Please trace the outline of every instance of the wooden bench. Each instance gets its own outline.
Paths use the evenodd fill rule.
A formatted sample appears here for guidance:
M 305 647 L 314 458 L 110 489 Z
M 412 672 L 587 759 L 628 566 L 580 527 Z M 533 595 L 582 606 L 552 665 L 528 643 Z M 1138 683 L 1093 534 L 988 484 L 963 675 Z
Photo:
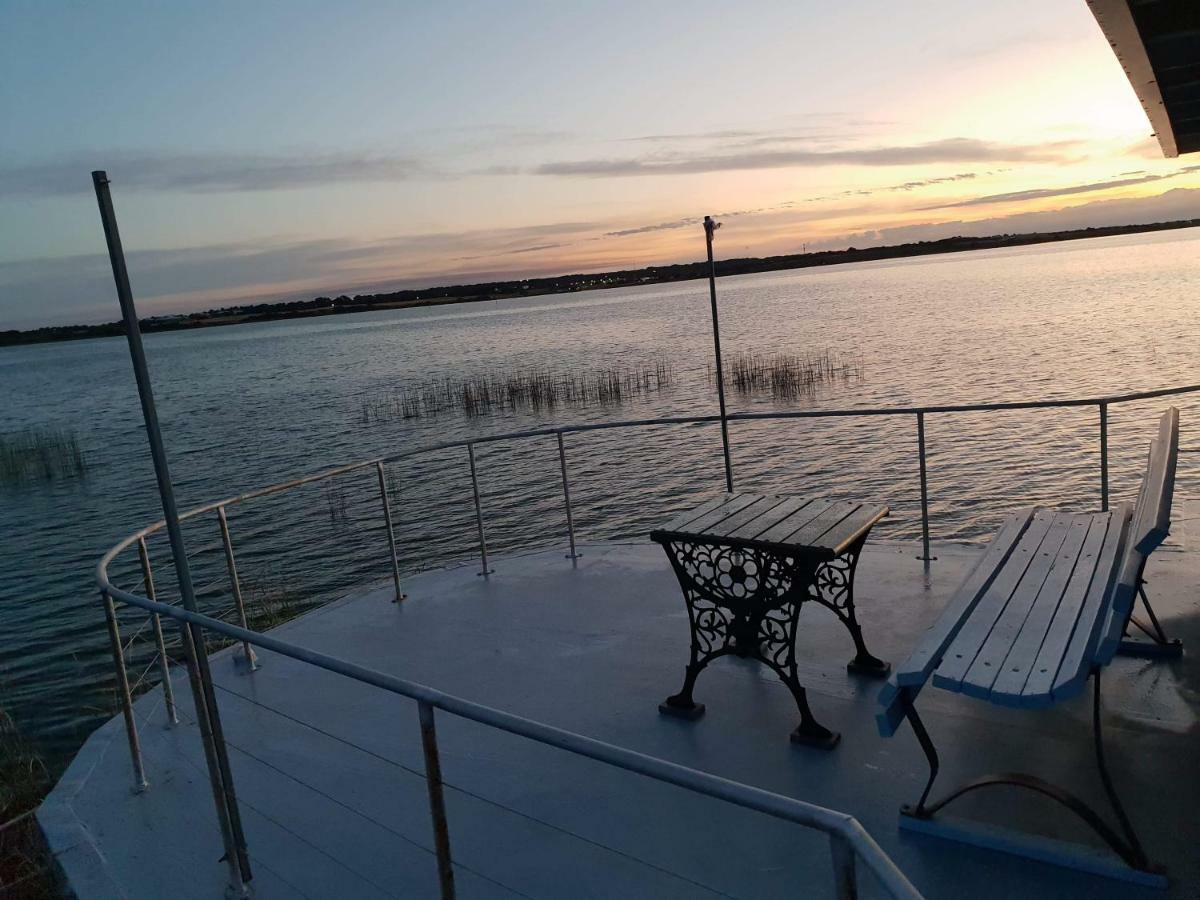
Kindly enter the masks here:
M 1172 407 L 1162 416 L 1136 504 L 1123 503 L 1108 511 L 1085 515 L 1031 508 L 1009 518 L 905 663 L 898 666 L 880 694 L 879 732 L 891 737 L 907 718 L 929 762 L 930 776 L 916 805 L 902 808 L 901 826 L 1149 884 L 1165 885 L 1165 877 L 1150 864 L 1121 805 L 1104 764 L 1100 721 L 1100 673 L 1120 649 L 1139 594 L 1165 648 L 1178 648 L 1164 639 L 1141 585 L 1147 557 L 1168 535 L 1178 447 L 1178 411 Z M 1090 675 L 1094 683 L 1093 714 L 1097 757 L 1101 778 L 1119 822 L 1116 830 L 1079 798 L 1035 776 L 1020 774 L 989 775 L 971 782 L 935 803 L 928 800 L 939 767 L 936 749 L 913 704 L 931 677 L 934 686 L 1006 706 L 1028 709 L 1045 708 L 1081 692 Z M 1031 836 L 1007 837 L 988 829 L 931 821 L 938 811 L 965 793 L 996 783 L 1027 788 L 1059 801 L 1083 819 L 1128 865 L 1114 865 L 1110 858 L 1087 853 L 1067 854 Z

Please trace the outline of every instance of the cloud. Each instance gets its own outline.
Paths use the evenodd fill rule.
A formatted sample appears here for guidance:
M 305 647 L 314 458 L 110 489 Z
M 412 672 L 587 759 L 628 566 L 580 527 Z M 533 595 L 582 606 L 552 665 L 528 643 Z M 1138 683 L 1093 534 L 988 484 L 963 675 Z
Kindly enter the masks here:
M 715 154 L 658 154 L 638 157 L 552 162 L 539 165 L 532 170 L 533 174 L 549 176 L 590 178 L 690 174 L 735 170 L 838 165 L 863 166 L 889 166 L 988 161 L 1000 161 L 1034 163 L 1067 161 L 1080 144 L 1074 140 L 1032 145 L 1010 145 L 965 138 L 949 138 L 921 144 L 850 149 L 806 149 L 768 150 Z
M 940 204 L 921 208 L 922 211 L 1013 202 L 1021 202 L 1052 197 L 1066 196 L 1171 179 L 1200 170 L 1200 165 L 1185 167 L 1175 172 L 1160 174 L 1139 174 L 1135 176 L 1047 189 L 1035 189 L 986 195 L 955 202 Z
M 1033 211 L 969 221 L 930 222 L 857 232 L 833 239 L 810 243 L 810 247 L 825 249 L 887 245 L 960 236 L 984 236 L 1008 233 L 1046 232 L 1117 225 L 1135 225 L 1200 218 L 1200 189 L 1176 188 L 1158 195 L 1144 197 L 1097 200 L 1057 210 Z
M 90 170 L 102 165 L 122 189 L 193 192 L 231 192 L 280 190 L 350 182 L 392 182 L 436 176 L 424 163 L 412 157 L 383 154 L 333 154 L 302 156 L 281 156 L 238 154 L 154 154 L 98 153 L 91 157 L 14 166 L 0 169 L 0 196 L 47 195 L 71 195 L 91 192 Z

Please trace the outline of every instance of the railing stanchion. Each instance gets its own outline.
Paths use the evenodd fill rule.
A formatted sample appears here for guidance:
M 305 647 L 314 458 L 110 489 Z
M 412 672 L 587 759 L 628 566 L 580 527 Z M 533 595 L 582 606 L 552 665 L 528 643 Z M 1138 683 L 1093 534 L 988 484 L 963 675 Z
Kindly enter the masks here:
M 218 507 L 217 511 L 226 561 L 231 583 L 231 587 L 239 620 L 240 627 L 249 630 L 246 612 L 226 515 L 224 505 Z M 244 658 L 250 671 L 257 670 L 260 666 L 255 652 L 249 642 L 243 641 Z
M 931 556 L 930 547 L 928 500 L 926 450 L 924 412 L 917 412 L 917 421 L 921 507 L 922 537 L 922 554 L 919 558 L 928 563 L 936 558 Z
M 486 539 L 475 459 L 474 442 L 468 442 L 467 447 L 468 451 L 476 516 L 476 520 L 482 569 L 478 574 L 486 578 L 494 571 L 489 568 Z
M 855 852 L 851 843 L 842 835 L 836 832 L 829 833 L 834 879 L 834 896 L 840 900 L 856 900 L 858 895 Z
M 445 805 L 433 706 L 426 701 L 418 701 L 418 708 L 427 786 L 438 868 L 442 900 L 453 900 L 455 893 L 454 875 Z
M 574 562 L 582 555 L 577 553 L 575 539 L 571 501 L 563 435 L 561 431 L 557 435 L 557 440 L 562 481 L 567 525 L 570 553 L 566 556 Z
M 176 725 L 179 721 L 171 678 L 169 660 L 167 656 L 161 618 L 157 613 L 151 613 L 152 625 L 159 659 L 164 699 L 170 725 Z M 157 600 L 147 547 L 144 536 L 138 538 L 138 550 L 147 598 L 153 601 Z
M 134 792 L 140 793 L 149 787 L 145 774 L 139 737 L 133 709 L 132 700 L 115 606 L 110 594 L 102 590 L 101 595 L 104 603 L 107 626 L 113 655 L 113 660 L 134 774 Z
M 1108 436 L 1108 402 L 1100 402 L 1098 405 L 1099 411 L 1100 446 L 1101 505 L 1102 510 L 1106 512 L 1109 508 Z
M 384 517 L 388 541 L 395 592 L 394 597 L 395 602 L 399 602 L 407 598 L 406 594 L 402 591 L 395 538 L 387 491 L 386 480 L 383 462 L 380 461 L 376 463 Z

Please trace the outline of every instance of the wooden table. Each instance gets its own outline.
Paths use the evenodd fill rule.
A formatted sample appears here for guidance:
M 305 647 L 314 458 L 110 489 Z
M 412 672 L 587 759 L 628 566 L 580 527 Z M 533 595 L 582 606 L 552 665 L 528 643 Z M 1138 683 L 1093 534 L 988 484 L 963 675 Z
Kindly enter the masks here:
M 691 647 L 683 687 L 658 707 L 662 713 L 695 720 L 706 708 L 693 700 L 693 689 L 699 673 L 714 659 L 730 654 L 755 658 L 771 668 L 792 692 L 802 719 L 790 737 L 796 743 L 831 749 L 840 737 L 814 719 L 798 677 L 795 644 L 799 611 L 810 600 L 833 611 L 849 631 L 857 651 L 847 668 L 856 673 L 885 678 L 891 667 L 868 652 L 855 613 L 852 582 L 860 551 L 873 525 L 889 513 L 887 506 L 815 498 L 734 493 L 713 498 L 651 532 L 650 538 L 664 547 L 681 585 L 689 616 Z

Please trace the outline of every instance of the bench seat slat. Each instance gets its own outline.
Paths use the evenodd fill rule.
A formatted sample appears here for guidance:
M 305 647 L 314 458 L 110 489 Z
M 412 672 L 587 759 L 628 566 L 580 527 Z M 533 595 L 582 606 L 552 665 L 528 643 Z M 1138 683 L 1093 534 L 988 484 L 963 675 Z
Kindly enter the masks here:
M 1009 517 L 936 621 L 925 633 L 906 661 L 896 669 L 893 677 L 897 687 L 918 686 L 924 683 L 957 633 L 961 623 L 974 607 L 982 593 L 990 584 L 995 572 L 1012 551 L 1031 520 L 1035 510 L 1031 507 Z
M 1072 529 L 1059 552 L 1059 559 L 1030 610 L 1001 665 L 989 694 L 989 699 L 1000 704 L 1016 706 L 1032 705 L 1023 697 L 1025 688 L 1059 608 L 1067 598 L 1073 580 L 1082 577 L 1082 571 L 1093 568 L 1107 532 L 1109 513 L 1075 516 L 1078 527 Z
M 934 685 L 950 691 L 960 691 L 966 674 L 1029 567 L 1034 561 L 1055 517 L 1052 510 L 1039 509 L 1010 556 L 1003 562 L 980 601 L 966 618 L 933 675 Z
M 1083 688 L 1095 664 L 1094 657 L 1106 619 L 1113 586 L 1126 549 L 1131 511 L 1127 504 L 1121 504 L 1110 519 L 1108 533 L 1076 622 L 1074 629 L 1060 659 L 1052 690 L 1052 701 L 1057 701 L 1073 695 Z
M 1113 563 L 1119 548 L 1120 536 L 1128 516 L 1129 504 L 1119 504 L 1112 512 L 1098 514 L 1089 540 L 1083 549 L 1082 557 L 1047 628 L 1045 636 L 1023 689 L 1021 706 L 1042 706 L 1052 704 L 1054 684 L 1097 573 Z
M 1057 606 L 1073 566 L 1075 557 L 1071 548 L 1081 547 L 1087 528 L 1087 518 L 1064 513 L 1056 513 L 1049 529 L 1030 564 L 983 644 L 963 680 L 962 691 L 971 696 L 988 698 L 999 673 L 1013 669 L 1005 663 L 1015 642 L 1031 613 L 1038 604 Z

